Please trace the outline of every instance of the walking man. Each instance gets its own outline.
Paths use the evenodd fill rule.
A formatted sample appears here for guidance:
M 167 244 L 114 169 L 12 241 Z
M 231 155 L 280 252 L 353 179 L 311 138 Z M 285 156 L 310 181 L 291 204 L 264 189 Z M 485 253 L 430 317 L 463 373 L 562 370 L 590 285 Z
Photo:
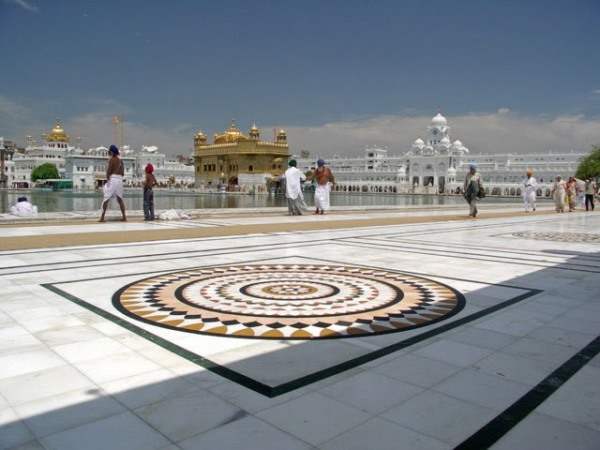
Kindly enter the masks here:
M 112 198 L 116 198 L 121 210 L 123 223 L 127 220 L 126 218 L 125 207 L 123 199 L 123 188 L 124 166 L 123 162 L 119 156 L 119 150 L 115 145 L 111 145 L 109 149 L 110 156 L 107 169 L 107 180 L 103 187 L 104 199 L 103 197 L 102 212 L 100 222 L 105 222 L 105 214 L 109 203 Z
M 589 178 L 585 182 L 585 206 L 587 212 L 591 206 L 591 210 L 594 211 L 594 196 L 597 191 L 597 185 L 595 181 Z
M 319 159 L 317 162 L 317 168 L 314 173 L 314 177 L 316 181 L 315 200 L 315 208 L 316 206 L 315 214 L 324 214 L 324 212 L 330 208 L 330 195 L 331 187 L 334 182 L 334 177 L 329 167 L 326 167 L 323 159 Z
M 288 205 L 288 211 L 289 215 L 302 215 L 302 209 L 307 209 L 303 198 L 302 187 L 301 183 L 306 180 L 306 176 L 301 171 L 297 169 L 297 161 L 292 159 L 288 162 L 289 167 L 286 171 L 284 175 L 287 201 Z
M 464 188 L 464 196 L 470 207 L 470 211 L 469 216 L 475 218 L 478 212 L 477 207 L 477 202 L 478 198 L 482 197 L 482 193 L 483 189 L 481 182 L 481 178 L 476 168 L 476 164 L 469 164 L 469 171 L 465 177 Z
M 523 184 L 524 184 L 523 193 L 525 212 L 529 213 L 530 207 L 534 211 L 536 211 L 536 192 L 537 184 L 536 180 L 533 176 L 533 172 L 530 168 L 527 171 L 527 177 Z

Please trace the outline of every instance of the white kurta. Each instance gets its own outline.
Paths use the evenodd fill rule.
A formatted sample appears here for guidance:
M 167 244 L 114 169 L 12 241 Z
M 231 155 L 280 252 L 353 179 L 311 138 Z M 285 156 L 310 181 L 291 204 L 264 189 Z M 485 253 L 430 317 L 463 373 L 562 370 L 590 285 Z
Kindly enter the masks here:
M 109 180 L 104 184 L 103 189 L 103 201 L 105 202 L 117 197 L 123 199 L 123 176 L 115 174 L 112 174 Z
M 10 207 L 10 213 L 13 215 L 23 217 L 29 217 L 36 216 L 38 212 L 37 207 L 33 205 L 27 201 L 21 201 Z
M 291 167 L 286 170 L 284 175 L 285 179 L 286 193 L 286 197 L 290 199 L 297 199 L 298 197 L 302 198 L 301 179 L 302 181 L 306 180 L 306 176 L 299 170 L 295 167 Z
M 537 183 L 535 177 L 530 177 L 524 181 L 523 196 L 525 208 L 526 212 L 531 208 L 535 209 L 536 205 L 536 195 Z
M 329 210 L 330 206 L 330 197 L 331 183 L 327 183 L 324 185 L 317 184 L 315 192 L 315 206 L 316 208 L 324 211 Z

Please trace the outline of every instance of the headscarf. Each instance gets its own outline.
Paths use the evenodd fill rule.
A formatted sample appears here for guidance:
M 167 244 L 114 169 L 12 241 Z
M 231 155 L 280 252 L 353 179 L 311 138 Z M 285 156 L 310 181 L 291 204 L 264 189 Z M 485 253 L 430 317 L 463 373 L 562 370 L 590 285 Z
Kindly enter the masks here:
M 154 170 L 154 168 L 152 164 L 150 163 L 148 163 L 145 168 L 145 172 L 149 174 L 152 174 Z
M 117 146 L 113 144 L 113 145 L 110 146 L 109 151 L 111 153 L 116 156 L 119 155 L 119 150 Z
M 478 166 L 474 163 L 470 163 L 469 165 L 469 169 L 472 171 L 476 171 L 477 167 Z
M 323 159 L 319 159 L 317 162 L 318 167 L 321 167 L 325 165 L 325 161 Z
M 296 160 L 292 159 L 291 159 L 288 164 L 291 167 L 296 167 L 297 165 L 297 164 Z
M 26 202 L 27 201 L 27 197 L 23 197 L 25 196 L 21 197 L 18 197 L 17 201 L 18 203 L 22 202 Z

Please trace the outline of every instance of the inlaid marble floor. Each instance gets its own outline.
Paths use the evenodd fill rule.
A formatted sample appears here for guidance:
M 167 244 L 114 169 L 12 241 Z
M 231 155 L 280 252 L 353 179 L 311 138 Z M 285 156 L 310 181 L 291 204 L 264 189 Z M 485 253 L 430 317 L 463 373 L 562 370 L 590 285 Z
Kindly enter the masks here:
M 317 231 L 66 248 L 0 252 L 0 449 L 202 449 L 206 448 L 339 449 L 550 448 L 591 449 L 600 447 L 600 343 L 600 214 L 569 214 Z M 76 224 L 53 232 L 77 232 Z

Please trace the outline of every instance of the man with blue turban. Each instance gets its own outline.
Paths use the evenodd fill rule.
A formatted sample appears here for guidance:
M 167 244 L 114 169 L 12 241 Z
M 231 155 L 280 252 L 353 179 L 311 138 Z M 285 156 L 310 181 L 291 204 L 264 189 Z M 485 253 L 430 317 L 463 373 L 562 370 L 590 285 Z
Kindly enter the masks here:
M 315 214 L 324 214 L 324 212 L 330 208 L 330 195 L 331 187 L 334 181 L 333 175 L 330 169 L 325 166 L 325 162 L 322 158 L 317 161 L 317 168 L 314 173 L 314 178 L 316 182 L 315 199 L 315 205 L 316 209 Z

